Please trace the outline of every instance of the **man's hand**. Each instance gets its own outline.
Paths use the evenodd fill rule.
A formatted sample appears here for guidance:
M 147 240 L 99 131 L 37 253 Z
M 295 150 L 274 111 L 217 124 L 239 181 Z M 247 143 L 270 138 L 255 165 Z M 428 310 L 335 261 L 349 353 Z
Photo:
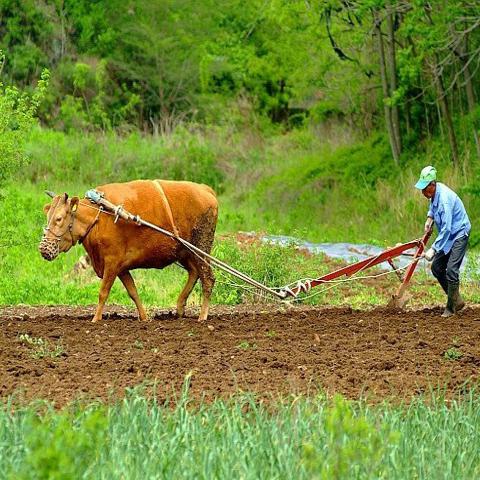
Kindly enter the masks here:
M 424 226 L 424 233 L 428 233 L 433 227 L 433 218 L 429 217 L 428 216 Z
M 424 257 L 428 262 L 431 262 L 433 259 L 436 253 L 436 251 L 432 248 L 431 248 L 425 252 Z

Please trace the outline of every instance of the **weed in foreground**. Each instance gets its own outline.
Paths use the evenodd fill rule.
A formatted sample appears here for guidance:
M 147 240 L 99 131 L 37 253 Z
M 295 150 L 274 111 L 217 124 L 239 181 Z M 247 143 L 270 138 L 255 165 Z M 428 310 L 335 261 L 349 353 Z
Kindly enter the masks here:
M 458 360 L 463 357 L 463 353 L 458 349 L 454 347 L 450 348 L 444 352 L 444 358 L 447 360 L 454 360 L 452 361 Z
M 26 346 L 30 347 L 32 357 L 38 359 L 49 357 L 48 358 L 56 359 L 62 356 L 65 352 L 63 347 L 60 342 L 53 345 L 47 340 L 40 337 L 33 337 L 26 333 L 18 335 L 19 341 Z
M 255 343 L 251 343 L 247 341 L 242 341 L 236 347 L 244 350 L 252 349 L 254 350 L 258 347 L 257 346 Z

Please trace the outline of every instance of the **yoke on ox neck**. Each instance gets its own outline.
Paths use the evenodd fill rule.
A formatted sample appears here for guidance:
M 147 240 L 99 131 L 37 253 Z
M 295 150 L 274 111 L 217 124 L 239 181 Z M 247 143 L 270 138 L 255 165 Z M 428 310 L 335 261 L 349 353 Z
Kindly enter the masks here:
M 104 192 L 100 192 L 95 189 L 91 189 L 86 192 L 85 197 L 87 199 L 91 201 L 92 203 L 99 204 L 101 200 L 104 196 Z

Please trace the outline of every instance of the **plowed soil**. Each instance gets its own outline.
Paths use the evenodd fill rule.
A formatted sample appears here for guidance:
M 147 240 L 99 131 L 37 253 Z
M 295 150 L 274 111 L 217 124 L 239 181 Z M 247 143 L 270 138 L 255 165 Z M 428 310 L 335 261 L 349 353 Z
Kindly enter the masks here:
M 458 392 L 467 382 L 478 382 L 480 369 L 480 309 L 467 309 L 456 317 L 442 320 L 439 309 L 399 312 L 385 310 L 359 311 L 300 307 L 278 310 L 265 306 L 235 309 L 214 309 L 206 324 L 198 324 L 194 316 L 179 320 L 170 312 L 158 311 L 150 322 L 140 323 L 131 309 L 111 308 L 102 323 L 92 324 L 93 308 L 49 307 L 0 309 L 0 398 L 14 394 L 20 402 L 42 397 L 60 406 L 76 399 L 112 399 L 124 395 L 126 388 L 144 384 L 149 392 L 154 384 L 160 401 L 180 390 L 186 375 L 191 374 L 191 395 L 196 398 L 228 397 L 238 391 L 256 392 L 262 399 L 294 394 L 341 393 L 350 398 L 364 397 L 374 402 L 385 398 L 406 399 L 438 387 L 445 388 L 448 395 Z M 39 345 L 30 344 L 22 334 L 48 342 L 42 353 Z M 446 359 L 446 351 L 463 354 L 459 359 Z M 57 357 L 48 355 L 58 345 L 64 350 Z

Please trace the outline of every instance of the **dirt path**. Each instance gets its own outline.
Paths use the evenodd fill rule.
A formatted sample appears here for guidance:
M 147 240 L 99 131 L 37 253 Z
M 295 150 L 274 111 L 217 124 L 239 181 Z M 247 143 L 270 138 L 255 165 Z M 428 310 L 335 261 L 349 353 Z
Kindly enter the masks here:
M 108 318 L 98 324 L 91 324 L 92 308 L 49 307 L 0 309 L 0 398 L 15 394 L 22 400 L 44 398 L 61 405 L 79 397 L 106 399 L 123 395 L 125 389 L 146 382 L 156 382 L 158 395 L 162 399 L 181 387 L 185 375 L 191 372 L 191 393 L 197 398 L 226 397 L 239 390 L 256 392 L 263 397 L 303 393 L 316 394 L 320 389 L 330 393 L 339 392 L 350 398 L 366 396 L 374 401 L 391 396 L 406 398 L 427 391 L 432 386 L 445 386 L 448 393 L 456 392 L 466 381 L 478 381 L 480 362 L 480 309 L 468 309 L 458 318 L 446 320 L 439 317 L 440 310 L 425 310 L 394 313 L 385 310 L 357 311 L 342 309 L 297 308 L 289 310 L 266 311 L 272 307 L 264 306 L 252 311 L 248 309 L 216 309 L 206 325 L 198 324 L 193 317 L 177 321 L 170 312 L 157 312 L 154 319 L 146 324 L 137 321 L 131 309 L 112 308 Z M 40 348 L 19 337 L 23 334 L 49 341 L 49 352 L 58 344 L 65 350 L 58 358 L 33 358 L 32 354 Z M 445 360 L 444 353 L 452 347 L 464 355 L 458 360 Z

